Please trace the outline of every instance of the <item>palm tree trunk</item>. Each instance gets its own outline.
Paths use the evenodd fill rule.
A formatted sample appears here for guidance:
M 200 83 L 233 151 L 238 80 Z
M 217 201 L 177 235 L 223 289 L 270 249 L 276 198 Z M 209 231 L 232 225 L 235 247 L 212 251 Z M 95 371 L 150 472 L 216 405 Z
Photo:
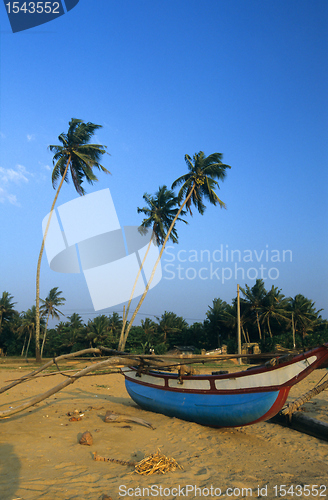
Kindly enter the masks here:
M 45 329 L 44 336 L 41 349 L 41 359 L 42 361 L 44 347 L 46 338 L 48 324 L 50 313 L 49 311 L 46 324 Z
M 271 339 L 272 337 L 272 333 L 270 325 L 269 317 L 267 317 L 267 322 L 269 333 Z
M 36 336 L 35 340 L 36 344 L 36 362 L 41 362 L 40 347 L 40 273 L 42 256 L 43 254 L 45 241 L 49 228 L 53 210 L 59 194 L 61 188 L 65 179 L 71 159 L 70 155 L 65 169 L 65 170 L 58 188 L 53 202 L 51 208 L 47 224 L 43 238 L 38 260 L 37 266 L 36 285 Z
M 173 229 L 175 224 L 181 213 L 184 207 L 190 198 L 194 190 L 195 187 L 194 184 L 188 195 L 179 209 L 171 224 L 163 243 L 162 248 L 156 261 L 152 271 L 151 275 L 147 284 L 144 292 L 141 297 L 137 306 L 132 316 L 125 333 L 122 344 L 120 342 L 118 350 L 124 351 L 126 341 L 134 320 L 142 304 L 149 289 L 151 283 L 153 279 L 158 265 L 160 261 L 166 245 L 170 235 Z
M 261 330 L 260 326 L 258 313 L 256 310 L 257 325 L 258 327 L 260 341 L 262 338 Z
M 27 335 L 26 333 L 23 346 L 21 354 L 21 357 L 23 357 L 26 343 Z
M 26 350 L 25 357 L 27 360 L 28 352 L 29 348 L 32 335 L 32 334 L 31 330 L 30 333 L 28 343 Z
M 127 321 L 127 317 L 129 312 L 130 307 L 133 297 L 136 286 L 141 273 L 141 271 L 144 265 L 144 263 L 149 252 L 154 234 L 154 231 L 152 231 L 152 235 L 145 254 L 140 267 L 139 268 L 133 287 L 129 300 L 126 311 L 123 315 L 123 321 L 121 333 L 120 335 L 119 346 L 123 344 L 124 337 L 124 333 Z M 120 347 L 118 347 L 118 350 L 120 350 Z

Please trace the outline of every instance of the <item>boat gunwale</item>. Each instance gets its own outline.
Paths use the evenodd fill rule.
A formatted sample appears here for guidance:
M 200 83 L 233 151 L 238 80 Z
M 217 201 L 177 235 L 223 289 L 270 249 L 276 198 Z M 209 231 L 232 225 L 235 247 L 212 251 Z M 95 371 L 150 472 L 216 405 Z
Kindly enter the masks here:
M 160 386 L 146 381 L 142 381 L 141 376 L 138 380 L 134 377 L 131 377 L 125 372 L 130 371 L 135 374 L 139 369 L 136 367 L 127 367 L 121 371 L 127 380 L 134 383 L 151 387 L 161 390 L 184 393 L 216 395 L 244 393 L 265 392 L 271 392 L 286 388 L 291 387 L 302 380 L 311 372 L 320 366 L 325 358 L 328 358 L 328 343 L 324 345 L 298 355 L 287 361 L 278 364 L 274 366 L 264 365 L 247 370 L 225 374 L 216 375 L 210 374 L 184 375 L 180 376 L 175 373 L 162 372 L 152 369 L 147 371 L 143 370 L 141 374 L 156 378 L 164 379 L 164 385 Z M 243 377 L 249 377 L 253 375 L 260 374 L 269 373 L 308 359 L 308 358 L 316 355 L 317 359 L 307 366 L 298 374 L 279 385 L 261 386 L 260 385 L 247 388 L 219 389 L 215 386 L 215 381 L 239 379 Z M 183 381 L 203 381 L 208 380 L 210 385 L 210 389 L 183 388 Z M 179 380 L 182 382 L 181 387 L 175 387 L 169 386 L 169 380 Z

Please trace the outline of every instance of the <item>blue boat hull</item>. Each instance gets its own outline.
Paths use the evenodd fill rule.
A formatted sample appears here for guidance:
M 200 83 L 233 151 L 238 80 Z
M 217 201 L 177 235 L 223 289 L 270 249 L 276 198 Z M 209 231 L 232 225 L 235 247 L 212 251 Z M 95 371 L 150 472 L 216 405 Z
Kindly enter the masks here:
M 217 427 L 231 427 L 248 425 L 267 420 L 276 415 L 286 402 L 290 388 L 308 375 L 312 371 L 323 363 L 328 361 L 328 343 L 305 353 L 300 354 L 289 360 L 267 364 L 261 367 L 227 374 L 185 375 L 128 367 L 122 368 L 125 379 L 126 388 L 131 398 L 145 410 L 160 413 L 170 417 L 175 417 L 205 425 Z
M 126 379 L 126 389 L 132 399 L 145 410 L 160 413 L 170 417 L 176 417 L 181 419 L 195 422 L 203 425 L 219 427 L 230 427 L 247 425 L 256 421 L 261 420 L 264 415 L 268 413 L 275 404 L 279 396 L 279 391 L 255 393 L 241 394 L 218 395 L 214 394 L 197 394 L 173 392 L 135 383 Z

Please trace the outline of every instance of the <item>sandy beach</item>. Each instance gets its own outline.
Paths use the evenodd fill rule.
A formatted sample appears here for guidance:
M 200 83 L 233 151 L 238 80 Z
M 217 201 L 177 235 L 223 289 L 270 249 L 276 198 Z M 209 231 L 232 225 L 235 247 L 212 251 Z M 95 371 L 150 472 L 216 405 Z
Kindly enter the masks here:
M 123 375 L 111 374 L 83 378 L 38 405 L 5 419 L 1 419 L 0 450 L 0 500 L 101 500 L 106 494 L 114 500 L 129 498 L 139 499 L 148 498 L 166 499 L 234 498 L 328 498 L 328 442 L 270 423 L 232 429 L 214 429 L 142 410 L 131 400 L 125 389 Z M 139 461 L 159 450 L 168 457 L 172 457 L 184 468 L 167 474 L 144 476 L 136 474 L 133 467 L 110 462 L 95 461 L 92 456 L 95 451 L 101 456 L 126 461 Z M 38 379 L 21 384 L 1 395 L 1 411 L 17 405 L 59 383 L 64 377 L 57 375 Z M 328 423 L 328 391 L 324 391 L 303 406 L 308 415 Z M 326 373 L 326 368 L 316 371 L 290 391 L 289 402 L 313 388 Z M 152 424 L 152 429 L 131 422 L 105 423 L 103 418 L 108 410 L 146 420 Z M 20 369 L 0 369 L 0 387 L 6 385 L 8 381 L 29 372 L 24 366 Z M 78 440 L 86 430 L 93 435 L 93 446 L 82 446 Z M 76 410 L 84 414 L 80 421 L 71 421 L 67 414 Z

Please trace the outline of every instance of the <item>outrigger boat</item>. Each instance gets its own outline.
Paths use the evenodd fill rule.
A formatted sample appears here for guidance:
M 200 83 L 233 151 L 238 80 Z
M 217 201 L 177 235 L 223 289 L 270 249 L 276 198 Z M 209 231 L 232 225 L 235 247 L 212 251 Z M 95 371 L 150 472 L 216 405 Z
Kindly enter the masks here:
M 328 343 L 309 351 L 295 356 L 288 360 L 284 356 L 277 358 L 275 367 L 269 362 L 264 365 L 239 372 L 207 375 L 182 375 L 160 371 L 131 367 L 121 368 L 125 378 L 126 389 L 132 399 L 141 407 L 146 410 L 213 427 L 233 427 L 253 424 L 273 418 L 283 407 L 287 399 L 291 387 L 306 377 L 314 370 L 328 361 Z

